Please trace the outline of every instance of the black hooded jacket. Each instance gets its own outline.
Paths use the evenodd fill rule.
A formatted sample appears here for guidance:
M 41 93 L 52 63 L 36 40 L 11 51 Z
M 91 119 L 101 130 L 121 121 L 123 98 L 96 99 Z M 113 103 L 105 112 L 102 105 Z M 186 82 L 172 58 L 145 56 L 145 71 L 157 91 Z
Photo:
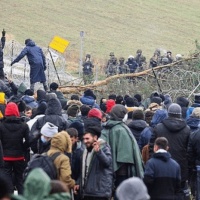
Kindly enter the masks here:
M 129 127 L 137 142 L 138 142 L 142 131 L 147 127 L 147 123 L 143 120 L 135 120 L 131 121 L 128 125 L 128 127 Z
M 40 131 L 43 126 L 46 122 L 49 122 L 53 124 L 58 127 L 58 132 L 63 131 L 61 130 L 66 130 L 68 126 L 67 123 L 67 121 L 63 118 L 62 113 L 61 114 L 62 109 L 60 101 L 56 98 L 57 99 L 50 99 L 47 104 L 47 108 L 45 114 L 45 116 L 38 119 L 37 120 L 33 125 L 30 132 L 30 136 L 31 148 L 35 154 L 36 153 L 37 153 L 44 150 L 42 150 L 38 149 L 38 141 L 40 137 Z
M 169 117 L 165 119 L 164 118 L 163 122 L 157 125 L 154 130 L 155 138 L 159 137 L 163 137 L 167 138 L 169 145 L 169 152 L 174 160 L 177 161 L 181 168 L 181 177 L 182 181 L 186 181 L 188 178 L 188 168 L 187 153 L 187 149 L 190 133 L 190 129 L 187 125 L 185 121 L 186 120 L 175 118 Z

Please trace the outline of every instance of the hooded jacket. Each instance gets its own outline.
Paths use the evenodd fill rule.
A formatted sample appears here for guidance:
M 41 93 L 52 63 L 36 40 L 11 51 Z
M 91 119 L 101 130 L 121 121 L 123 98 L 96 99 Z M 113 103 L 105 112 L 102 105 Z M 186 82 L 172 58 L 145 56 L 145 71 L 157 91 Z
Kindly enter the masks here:
M 157 125 L 154 130 L 155 138 L 160 137 L 166 137 L 169 143 L 169 152 L 174 160 L 180 165 L 181 169 L 181 177 L 182 181 L 186 181 L 188 178 L 188 168 L 187 153 L 187 149 L 190 133 L 190 129 L 187 125 L 185 121 L 186 120 L 176 118 L 168 117 L 169 118 L 163 120 L 163 122 Z
M 24 189 L 23 196 L 19 195 L 20 196 L 13 196 L 13 199 L 20 200 L 29 200 L 27 199 L 36 200 L 70 200 L 70 195 L 67 193 L 61 193 L 49 194 L 51 190 L 51 181 L 47 174 L 41 169 L 39 168 L 35 168 L 37 169 L 32 170 L 28 176 L 24 184 Z
M 38 119 L 37 120 L 32 127 L 31 131 L 31 135 L 35 135 L 34 134 L 35 131 L 39 131 L 43 126 L 46 122 L 49 122 L 53 124 L 58 127 L 58 131 L 66 130 L 67 126 L 67 123 L 62 116 L 62 112 L 61 114 L 62 108 L 60 102 L 58 99 L 50 99 L 48 102 L 46 111 L 45 112 L 45 116 Z
M 142 160 L 139 148 L 136 141 L 131 132 L 129 128 L 121 121 L 109 120 L 106 124 L 101 134 L 101 138 L 110 144 L 113 162 L 113 171 L 116 172 L 124 163 L 128 163 L 130 168 L 131 173 L 130 176 L 144 177 L 143 176 L 143 167 Z
M 33 96 L 25 95 L 22 97 L 22 99 L 26 104 L 26 105 L 31 107 L 32 108 L 37 108 L 38 106 L 38 105 Z
M 51 140 L 51 144 L 50 149 L 47 153 L 48 156 L 50 156 L 56 153 L 56 152 L 60 152 L 62 154 L 55 159 L 54 163 L 56 167 L 58 176 L 58 180 L 63 181 L 69 188 L 73 188 L 75 184 L 75 182 L 71 177 L 72 171 L 71 173 L 71 168 L 69 158 L 63 153 L 71 153 L 72 147 L 71 141 L 70 137 L 66 131 L 62 131 L 55 135 L 54 136 Z
M 193 132 L 199 128 L 200 128 L 200 118 L 195 118 L 197 117 L 190 116 L 187 120 L 186 122 L 189 127 L 190 127 L 191 131 L 192 132 Z
M 151 197 L 151 200 L 163 200 L 182 199 L 177 197 L 180 195 L 181 185 L 180 167 L 179 165 L 175 160 L 171 159 L 171 155 L 167 152 L 159 152 L 160 150 L 157 153 L 153 154 L 153 156 L 147 163 L 145 168 L 144 181 L 148 189 L 148 191 Z
M 43 117 L 38 118 L 36 122 L 33 124 L 30 132 L 31 148 L 34 152 L 35 153 L 37 153 L 37 140 L 41 129 L 46 122 L 49 122 L 53 124 L 58 127 L 58 130 L 59 132 L 67 129 L 68 126 L 67 123 L 61 113 L 62 108 L 59 100 L 57 98 L 55 99 L 50 99 L 48 102 L 47 108 Z
M 137 142 L 138 143 L 141 133 L 148 125 L 147 124 L 144 120 L 132 120 L 128 125 L 128 126 L 130 129 Z
M 12 102 L 7 104 L 5 111 L 5 117 L 1 120 L 0 127 L 0 138 L 2 145 L 4 157 L 4 160 L 11 161 L 20 160 L 24 160 L 24 153 L 29 146 L 29 129 L 27 124 L 23 122 L 21 118 L 19 118 L 19 111 L 17 105 Z
M 13 64 L 20 61 L 24 56 L 27 56 L 30 66 L 30 81 L 32 85 L 32 83 L 41 82 L 45 82 L 46 80 L 45 74 L 44 72 L 46 69 L 46 62 L 45 57 L 43 53 L 41 48 L 35 45 L 35 44 L 32 40 L 28 40 L 30 41 L 26 44 L 26 46 L 18 56 L 13 62 Z

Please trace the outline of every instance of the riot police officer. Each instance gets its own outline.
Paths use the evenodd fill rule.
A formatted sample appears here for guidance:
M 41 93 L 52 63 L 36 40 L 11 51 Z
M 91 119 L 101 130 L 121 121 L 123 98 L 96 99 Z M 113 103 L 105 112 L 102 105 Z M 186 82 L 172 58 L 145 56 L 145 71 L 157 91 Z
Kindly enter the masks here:
M 90 54 L 87 54 L 86 57 L 85 62 L 83 64 L 83 76 L 84 84 L 87 85 L 85 84 L 90 84 L 92 81 L 94 77 L 93 76 L 93 72 L 92 68 L 94 68 L 94 66 L 91 61 L 90 58 L 91 58 Z

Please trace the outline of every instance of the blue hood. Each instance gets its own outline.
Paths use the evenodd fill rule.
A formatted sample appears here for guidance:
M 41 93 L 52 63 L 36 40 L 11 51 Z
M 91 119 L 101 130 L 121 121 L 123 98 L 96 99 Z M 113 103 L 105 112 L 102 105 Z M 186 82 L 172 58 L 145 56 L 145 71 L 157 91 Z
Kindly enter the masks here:
M 199 128 L 200 126 L 200 119 L 198 118 L 197 118 L 190 116 L 188 120 L 187 118 L 187 122 L 186 120 L 188 126 L 193 130 Z
M 167 111 L 163 109 L 161 109 L 157 110 L 154 114 L 151 122 L 151 126 L 154 127 L 159 123 L 160 123 L 165 119 L 169 116 L 168 115 Z

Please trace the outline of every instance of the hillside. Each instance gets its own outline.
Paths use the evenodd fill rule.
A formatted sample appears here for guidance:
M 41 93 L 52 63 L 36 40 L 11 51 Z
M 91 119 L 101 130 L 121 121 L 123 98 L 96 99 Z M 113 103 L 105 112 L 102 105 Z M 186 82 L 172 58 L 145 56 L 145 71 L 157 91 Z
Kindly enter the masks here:
M 114 51 L 117 57 L 122 56 L 126 57 L 131 54 L 134 54 L 138 48 L 142 48 L 144 53 L 149 59 L 156 47 L 168 50 L 169 48 L 174 54 L 181 53 L 187 55 L 190 50 L 194 50 L 194 43 L 195 39 L 200 40 L 200 11 L 199 13 L 200 4 L 200 0 L 176 0 L 172 1 L 162 0 L 107 0 L 75 0 L 71 1 L 67 0 L 36 0 L 32 1 L 24 0 L 13 1 L 9 0 L 0 0 L 1 14 L 0 29 L 5 28 L 8 34 L 8 38 L 15 39 L 22 43 L 27 38 L 32 38 L 38 44 L 42 46 L 47 46 L 55 34 L 68 39 L 71 43 L 68 51 L 73 53 L 77 59 L 79 55 L 80 41 L 79 33 L 81 30 L 85 31 L 84 48 L 85 53 L 90 52 L 94 57 L 103 58 L 107 58 L 110 51 Z

